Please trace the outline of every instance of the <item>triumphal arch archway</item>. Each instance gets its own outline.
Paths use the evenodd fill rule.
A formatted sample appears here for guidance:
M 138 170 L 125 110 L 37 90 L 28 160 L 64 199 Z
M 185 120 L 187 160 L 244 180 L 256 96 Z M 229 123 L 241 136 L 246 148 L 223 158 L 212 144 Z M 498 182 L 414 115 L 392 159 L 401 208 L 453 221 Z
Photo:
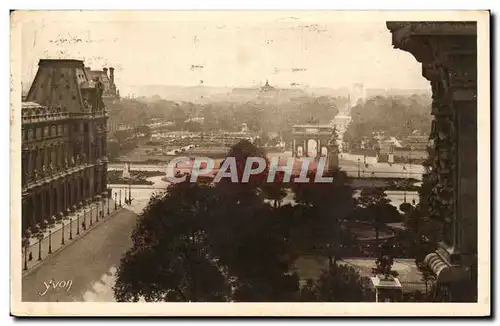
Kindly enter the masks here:
M 292 131 L 292 153 L 293 157 L 308 157 L 316 159 L 320 157 L 327 157 L 328 167 L 330 169 L 334 169 L 338 168 L 338 153 L 339 151 L 337 141 L 338 137 L 337 132 L 335 127 L 330 125 L 324 125 L 314 124 L 310 124 L 294 125 Z

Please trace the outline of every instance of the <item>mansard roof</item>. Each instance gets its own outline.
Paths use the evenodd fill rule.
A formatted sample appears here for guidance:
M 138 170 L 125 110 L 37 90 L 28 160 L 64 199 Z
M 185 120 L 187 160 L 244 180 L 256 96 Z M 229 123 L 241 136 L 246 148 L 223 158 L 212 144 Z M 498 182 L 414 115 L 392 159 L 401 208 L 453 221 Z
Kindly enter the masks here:
M 81 93 L 87 88 L 94 88 L 89 84 L 89 80 L 86 74 L 84 64 L 82 60 L 55 59 L 41 59 L 39 62 L 39 67 L 33 82 L 26 98 L 26 102 L 34 102 L 46 107 L 55 107 L 65 109 L 72 113 L 85 111 L 84 100 Z

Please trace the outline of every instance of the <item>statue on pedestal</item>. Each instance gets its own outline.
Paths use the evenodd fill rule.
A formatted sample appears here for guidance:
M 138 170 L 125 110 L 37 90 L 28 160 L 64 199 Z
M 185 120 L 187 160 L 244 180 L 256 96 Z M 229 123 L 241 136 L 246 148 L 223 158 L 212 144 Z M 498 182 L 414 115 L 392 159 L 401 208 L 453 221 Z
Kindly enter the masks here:
M 332 132 L 328 141 L 327 146 L 328 171 L 333 171 L 338 169 L 339 165 L 338 152 L 339 152 L 338 147 L 338 133 L 335 125 L 332 131 Z
M 130 167 L 128 163 L 125 163 L 123 170 L 122 178 L 126 179 L 130 178 Z

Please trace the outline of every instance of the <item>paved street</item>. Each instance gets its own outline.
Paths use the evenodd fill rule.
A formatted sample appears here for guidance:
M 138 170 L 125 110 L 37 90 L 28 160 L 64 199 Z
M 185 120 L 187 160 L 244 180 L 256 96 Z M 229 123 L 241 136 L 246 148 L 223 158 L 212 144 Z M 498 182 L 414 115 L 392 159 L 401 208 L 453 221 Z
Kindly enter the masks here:
M 130 237 L 136 223 L 137 217 L 147 204 L 152 193 L 160 190 L 152 189 L 132 189 L 132 196 L 133 200 L 131 205 L 124 205 L 125 208 L 109 218 L 101 221 L 99 226 L 81 238 L 47 259 L 42 265 L 23 278 L 23 301 L 79 301 L 114 302 L 112 287 L 114 286 L 116 269 L 122 256 L 132 244 Z M 166 189 L 166 183 L 159 177 L 153 177 L 148 179 L 153 181 L 156 188 L 162 187 Z M 48 284 L 51 279 L 56 284 L 55 288 L 46 289 L 44 282 Z M 47 292 L 42 296 L 38 294 Z M 70 287 L 68 281 L 72 282 Z
M 88 232 L 92 232 L 94 228 L 98 227 L 99 223 L 97 219 L 98 214 L 100 220 L 106 219 L 108 215 L 107 211 L 108 207 L 106 201 L 106 205 L 99 203 L 94 203 L 79 210 L 66 217 L 66 219 L 59 221 L 62 223 L 55 223 L 50 229 L 51 233 L 49 236 L 49 230 L 45 230 L 41 243 L 34 235 L 30 240 L 30 244 L 26 256 L 23 255 L 22 263 L 24 268 L 25 259 L 28 270 L 41 263 L 50 255 L 50 249 L 54 255 L 59 248 L 63 248 L 80 237 L 82 237 Z M 109 200 L 109 213 L 112 214 L 116 211 L 114 201 Z M 87 229 L 82 228 L 84 223 Z M 64 236 L 64 244 L 61 242 Z M 28 258 L 31 253 L 31 259 Z M 64 230 L 64 235 L 62 234 Z
M 131 245 L 130 236 L 136 222 L 137 215 L 129 210 L 124 209 L 104 221 L 98 227 L 70 245 L 66 248 L 50 257 L 39 267 L 23 278 L 22 283 L 22 301 L 86 301 L 95 292 L 96 284 L 98 289 L 101 280 L 110 280 L 109 272 L 118 265 L 122 255 Z M 108 301 L 113 299 L 111 289 L 108 283 L 107 297 L 97 296 L 101 301 Z M 58 285 L 55 289 L 51 286 L 47 291 L 44 281 L 48 284 L 51 280 Z M 71 280 L 71 286 L 68 285 Z

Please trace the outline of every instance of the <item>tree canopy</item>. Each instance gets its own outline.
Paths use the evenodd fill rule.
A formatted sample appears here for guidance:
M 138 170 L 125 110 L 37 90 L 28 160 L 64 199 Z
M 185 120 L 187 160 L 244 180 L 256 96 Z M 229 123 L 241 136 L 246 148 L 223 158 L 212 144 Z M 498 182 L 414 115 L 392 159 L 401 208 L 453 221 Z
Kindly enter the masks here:
M 374 133 L 382 133 L 387 136 L 392 136 L 398 138 L 403 138 L 411 135 L 416 131 L 421 134 L 426 135 L 430 133 L 430 129 L 432 116 L 430 115 L 431 105 L 431 101 L 430 97 L 415 95 L 409 97 L 399 96 L 384 97 L 380 96 L 369 98 L 366 102 L 361 102 L 351 108 L 351 121 L 344 135 L 344 141 L 348 142 L 352 148 L 360 146 L 361 142 L 365 139 L 369 142 L 373 140 Z
M 132 236 L 133 244 L 121 260 L 114 289 L 116 301 L 136 301 L 143 297 L 146 301 L 209 301 L 280 302 L 301 300 L 306 301 L 336 301 L 351 302 L 368 300 L 368 282 L 353 269 L 339 262 L 349 247 L 356 245 L 356 240 L 348 229 L 348 222 L 356 208 L 356 202 L 353 198 L 353 189 L 346 184 L 347 176 L 341 171 L 331 171 L 325 176 L 333 176 L 333 183 L 291 183 L 296 204 L 279 205 L 287 187 L 278 176 L 276 183 L 266 184 L 268 168 L 247 183 L 220 182 L 216 184 L 183 182 L 170 185 L 165 194 L 152 197 L 148 205 L 139 217 Z M 329 260 L 329 266 L 316 281 L 309 282 L 300 289 L 299 275 L 293 266 L 299 255 L 310 255 Z M 242 167 L 249 157 L 265 157 L 264 151 L 248 141 L 242 141 L 230 149 L 226 157 L 235 157 L 239 182 L 242 177 Z M 383 193 L 362 193 L 363 209 L 387 204 Z M 314 180 L 314 170 L 308 174 Z M 275 202 L 270 204 L 265 199 L 270 199 Z

